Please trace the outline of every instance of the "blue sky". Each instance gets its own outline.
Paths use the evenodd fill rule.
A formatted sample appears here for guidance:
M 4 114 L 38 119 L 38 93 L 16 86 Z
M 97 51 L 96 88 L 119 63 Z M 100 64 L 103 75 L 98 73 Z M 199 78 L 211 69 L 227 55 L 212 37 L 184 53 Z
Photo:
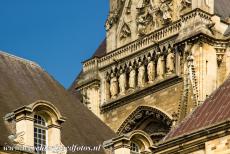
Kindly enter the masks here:
M 89 58 L 104 39 L 105 35 L 104 23 L 108 14 L 109 4 L 109 0 L 0 0 L 0 50 L 37 62 L 41 66 L 63 85 L 67 88 L 71 85 L 76 76 L 80 71 L 82 66 L 81 62 Z

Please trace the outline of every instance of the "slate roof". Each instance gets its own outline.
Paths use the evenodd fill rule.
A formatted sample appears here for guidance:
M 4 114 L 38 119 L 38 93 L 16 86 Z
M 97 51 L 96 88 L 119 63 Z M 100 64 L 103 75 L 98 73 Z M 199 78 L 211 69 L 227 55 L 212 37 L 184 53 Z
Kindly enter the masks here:
M 97 57 L 99 58 L 104 56 L 105 54 L 106 56 L 106 37 L 101 43 L 94 53 L 90 59 Z M 77 94 L 75 89 L 77 82 L 80 78 L 84 77 L 83 72 L 82 70 L 77 76 L 74 81 L 71 85 L 69 89 L 70 92 L 77 96 L 78 94 L 79 96 L 78 92 Z
M 214 6 L 215 8 L 214 13 L 219 15 L 224 19 L 228 17 L 230 17 L 230 8 L 229 10 L 230 6 L 230 0 L 214 0 Z
M 3 118 L 6 114 L 12 112 L 16 109 L 23 106 L 28 105 L 38 100 L 45 100 L 50 102 L 58 108 L 63 116 L 67 117 L 67 119 L 63 125 L 62 132 L 62 141 L 64 145 L 70 145 L 74 144 L 81 145 L 98 145 L 103 143 L 103 141 L 110 139 L 115 137 L 115 133 L 101 121 L 90 111 L 84 106 L 73 96 L 68 92 L 54 79 L 38 65 L 35 63 L 0 51 L 0 133 L 0 146 L 8 141 L 8 137 L 10 133 L 6 128 L 4 123 Z M 100 153 L 105 153 L 101 151 Z
M 92 58 L 97 57 L 101 57 L 105 55 L 106 53 L 106 37 L 99 46 L 93 55 Z
M 197 131 L 217 124 L 225 121 L 229 119 L 230 117 L 230 76 L 222 85 L 207 98 L 203 104 L 198 107 L 183 121 L 175 128 L 171 130 L 163 140 L 164 141 L 179 137 L 180 136 L 189 134 Z

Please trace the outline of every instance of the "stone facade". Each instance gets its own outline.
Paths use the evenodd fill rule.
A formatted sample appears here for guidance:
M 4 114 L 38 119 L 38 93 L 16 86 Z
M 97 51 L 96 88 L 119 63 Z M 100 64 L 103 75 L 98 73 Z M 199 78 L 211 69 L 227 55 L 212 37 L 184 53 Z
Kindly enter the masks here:
M 229 38 L 225 34 L 228 28 L 229 24 L 219 16 L 214 14 L 214 0 L 141 0 L 128 0 L 124 1 L 114 0 L 110 0 L 110 12 L 105 25 L 107 33 L 106 38 L 106 53 L 100 57 L 94 57 L 88 60 L 83 63 L 83 71 L 74 86 L 76 91 L 79 91 L 83 97 L 83 103 L 87 105 L 96 115 L 118 134 L 126 134 L 136 130 L 141 130 L 148 134 L 155 145 L 172 127 L 184 119 L 193 109 L 199 105 L 216 89 L 222 84 L 228 75 L 230 70 Z

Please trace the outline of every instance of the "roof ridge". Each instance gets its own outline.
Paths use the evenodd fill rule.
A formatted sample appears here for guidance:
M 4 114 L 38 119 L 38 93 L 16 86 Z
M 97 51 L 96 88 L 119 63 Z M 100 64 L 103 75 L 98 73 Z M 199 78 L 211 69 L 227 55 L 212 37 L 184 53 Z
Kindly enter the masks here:
M 3 55 L 14 59 L 24 63 L 24 64 L 28 64 L 38 67 L 42 69 L 42 67 L 38 64 L 35 62 L 21 57 L 13 55 L 14 54 L 10 54 L 6 52 L 0 50 L 0 54 L 2 54 Z

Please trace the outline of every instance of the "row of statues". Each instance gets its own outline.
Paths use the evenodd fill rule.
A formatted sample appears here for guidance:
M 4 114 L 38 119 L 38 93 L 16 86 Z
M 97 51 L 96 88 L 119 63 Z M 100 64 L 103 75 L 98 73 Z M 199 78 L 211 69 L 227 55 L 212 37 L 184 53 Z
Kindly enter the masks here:
M 108 78 L 107 76 L 106 89 L 106 94 L 108 99 L 112 98 L 113 99 L 117 97 L 119 95 L 125 95 L 126 91 L 132 91 L 136 89 L 137 88 L 144 88 L 147 84 L 151 84 L 155 82 L 153 81 L 158 81 L 164 79 L 165 74 L 169 75 L 175 73 L 175 56 L 173 52 L 170 52 L 166 57 L 162 55 L 158 57 L 157 61 L 152 60 L 149 56 L 147 60 L 149 62 L 146 64 L 142 63 L 144 62 L 140 62 L 135 66 L 129 66 L 129 68 L 125 70 L 126 69 L 119 69 L 119 73 L 111 73 Z M 118 74 L 120 75 L 115 75 Z

